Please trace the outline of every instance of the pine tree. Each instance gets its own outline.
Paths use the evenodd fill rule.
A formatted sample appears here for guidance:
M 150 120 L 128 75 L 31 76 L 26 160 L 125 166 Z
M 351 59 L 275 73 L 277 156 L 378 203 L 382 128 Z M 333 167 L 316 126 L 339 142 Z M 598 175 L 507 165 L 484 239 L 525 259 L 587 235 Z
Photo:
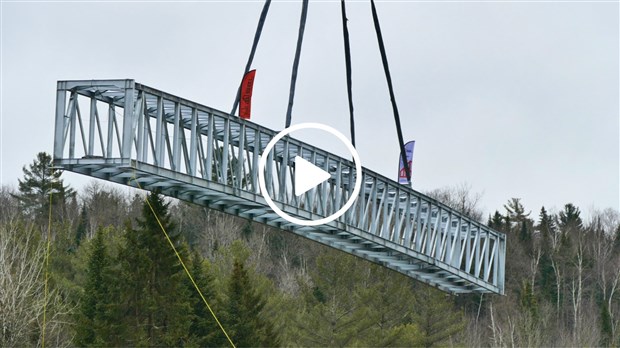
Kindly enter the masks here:
M 531 248 L 531 245 L 528 244 L 532 241 L 531 235 L 527 227 L 526 221 L 525 220 L 521 222 L 521 226 L 519 234 L 519 239 L 526 247 Z
M 118 307 L 122 310 L 123 324 L 127 329 L 126 335 L 123 339 L 125 344 L 155 346 L 160 345 L 179 346 L 188 341 L 191 309 L 188 292 L 182 267 L 161 230 L 160 221 L 175 245 L 179 245 L 167 206 L 160 195 L 152 193 L 147 196 L 147 201 L 142 208 L 142 218 L 137 220 L 137 229 L 128 225 L 124 245 L 119 252 L 121 300 Z M 185 249 L 179 246 L 181 254 Z
M 565 204 L 564 210 L 559 213 L 559 218 L 558 225 L 564 232 L 568 232 L 569 230 L 580 229 L 583 227 L 583 222 L 580 216 L 580 210 L 575 206 L 571 203 Z
M 600 314 L 601 336 L 601 343 L 600 341 L 601 346 L 609 346 L 612 340 L 613 334 L 613 324 L 611 316 L 606 302 L 602 301 L 600 305 Z
M 544 206 L 543 206 L 539 215 L 539 220 L 537 228 L 540 233 L 543 240 L 545 244 L 545 247 L 547 247 L 550 240 L 555 233 L 555 227 L 554 222 L 551 216 L 549 216 Z
M 539 215 L 539 221 L 536 228 L 539 232 L 541 237 L 540 241 L 541 245 L 541 257 L 539 263 L 539 287 L 541 296 L 547 299 L 552 303 L 556 303 L 557 298 L 556 283 L 556 276 L 553 267 L 552 259 L 553 257 L 553 251 L 552 238 L 555 238 L 556 231 L 554 222 L 552 217 L 548 215 L 547 211 L 543 206 Z
M 88 217 L 85 204 L 84 206 L 83 204 L 82 207 L 79 217 L 78 225 L 77 226 L 75 236 L 75 242 L 77 246 L 79 246 L 82 240 L 86 237 L 87 233 L 88 225 Z
M 256 291 L 242 262 L 235 260 L 228 290 L 228 310 L 226 324 L 226 328 L 229 332 L 233 341 L 237 347 L 275 346 L 279 345 L 279 339 L 270 321 L 262 317 L 261 314 L 266 302 Z
M 90 255 L 86 272 L 86 283 L 80 304 L 77 322 L 75 342 L 78 346 L 87 346 L 102 342 L 105 338 L 102 334 L 105 328 L 109 323 L 107 312 L 108 308 L 114 300 L 110 295 L 109 286 L 111 279 L 109 272 L 110 261 L 105 243 L 102 229 L 99 229 L 96 234 L 92 242 Z
M 525 209 L 521 202 L 520 203 L 520 198 L 511 198 L 504 206 L 507 212 L 506 220 L 508 225 L 507 228 L 513 227 L 507 222 L 521 223 L 520 222 L 527 220 L 531 212 L 525 213 Z
M 463 330 L 464 326 L 464 321 L 463 314 L 455 308 L 449 295 L 445 294 L 440 291 L 430 287 L 426 286 L 416 293 L 413 315 L 414 322 L 420 330 L 421 336 L 420 342 L 416 342 L 415 346 L 429 347 L 446 345 L 450 337 Z
M 504 217 L 496 210 L 493 216 L 494 217 L 489 217 L 488 226 L 494 229 L 499 231 L 503 231 L 504 227 Z
M 359 298 L 361 292 L 360 288 L 368 271 L 368 264 L 352 256 L 329 252 L 321 255 L 316 259 L 316 270 L 312 274 L 313 287 L 306 287 L 305 292 L 306 305 L 297 321 L 300 329 L 297 335 L 298 344 L 302 346 L 353 346 L 360 337 L 362 332 L 369 329 L 373 325 L 372 321 Z
M 228 344 L 226 337 L 192 283 L 188 279 L 187 284 L 193 311 L 193 316 L 189 330 L 189 332 L 192 342 L 202 347 L 224 346 Z M 207 271 L 207 261 L 202 258 L 198 253 L 192 253 L 190 270 L 194 280 L 211 307 L 216 313 L 220 313 L 215 290 L 213 285 L 214 281 L 213 275 Z
M 613 252 L 616 255 L 620 254 L 620 226 L 619 224 L 614 233 Z
M 50 199 L 50 195 L 52 195 L 51 199 L 54 210 L 53 218 L 56 220 L 62 220 L 66 214 L 66 201 L 76 193 L 70 187 L 65 186 L 61 178 L 62 172 L 53 167 L 52 157 L 48 154 L 44 152 L 40 152 L 29 168 L 23 167 L 24 179 L 18 179 L 18 183 L 19 194 L 15 196 L 20 202 L 22 209 L 27 216 L 38 219 L 40 223 L 47 218 L 48 214 Z
M 388 270 L 378 265 L 370 265 L 370 271 L 363 274 L 368 274 L 368 278 L 358 284 L 355 290 L 350 292 L 352 297 L 354 292 L 361 294 L 356 302 L 368 323 L 368 328 L 364 329 L 364 323 L 357 323 L 362 330 L 358 331 L 357 340 L 353 345 L 360 346 L 386 347 L 395 346 L 411 346 L 420 341 L 420 337 L 416 337 L 417 332 L 410 325 L 412 314 L 417 309 L 412 306 L 416 298 L 413 290 L 413 281 L 402 274 Z

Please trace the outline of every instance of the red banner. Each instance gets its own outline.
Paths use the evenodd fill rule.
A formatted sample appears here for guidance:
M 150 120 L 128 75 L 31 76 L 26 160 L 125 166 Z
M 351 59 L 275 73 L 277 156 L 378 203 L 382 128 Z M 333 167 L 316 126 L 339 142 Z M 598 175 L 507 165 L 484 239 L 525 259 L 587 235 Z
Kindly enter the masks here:
M 242 81 L 241 88 L 240 102 L 239 111 L 239 117 L 243 119 L 250 119 L 251 113 L 251 102 L 252 96 L 253 86 L 256 70 L 252 70 L 246 73 Z

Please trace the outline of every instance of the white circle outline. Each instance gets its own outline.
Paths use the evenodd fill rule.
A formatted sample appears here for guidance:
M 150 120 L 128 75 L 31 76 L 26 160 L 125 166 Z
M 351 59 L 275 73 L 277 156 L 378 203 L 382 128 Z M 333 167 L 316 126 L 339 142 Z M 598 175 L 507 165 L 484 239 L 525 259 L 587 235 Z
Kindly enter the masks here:
M 277 215 L 286 220 L 297 225 L 308 226 L 316 226 L 328 223 L 336 219 L 342 215 L 352 206 L 358 195 L 361 188 L 362 180 L 362 168 L 360 159 L 358 153 L 349 140 L 341 133 L 337 130 L 329 126 L 319 123 L 314 123 L 302 123 L 291 126 L 285 129 L 272 138 L 265 148 L 259 162 L 259 186 L 262 195 L 268 204 Z M 269 195 L 265 185 L 264 171 L 266 164 L 266 160 L 269 154 L 277 142 L 285 136 L 292 132 L 306 128 L 323 130 L 335 136 L 344 143 L 353 156 L 356 168 L 357 176 L 354 188 L 350 197 L 344 206 L 335 213 L 327 217 L 316 220 L 304 220 L 293 217 L 289 215 L 277 207 Z

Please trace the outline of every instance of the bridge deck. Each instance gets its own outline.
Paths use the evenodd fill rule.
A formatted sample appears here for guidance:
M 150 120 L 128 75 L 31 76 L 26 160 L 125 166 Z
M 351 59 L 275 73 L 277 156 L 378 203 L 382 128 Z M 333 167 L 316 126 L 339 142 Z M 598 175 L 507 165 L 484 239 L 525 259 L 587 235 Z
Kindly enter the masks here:
M 258 163 L 265 147 L 277 132 L 219 111 L 137 83 L 132 80 L 95 80 L 91 81 L 59 81 L 57 92 L 54 156 L 56 165 L 75 172 L 131 186 L 139 185 L 148 190 L 160 190 L 163 194 L 286 230 L 392 269 L 451 293 L 504 293 L 505 236 L 422 194 L 367 169 L 362 170 L 362 188 L 353 206 L 342 216 L 331 223 L 312 227 L 294 225 L 276 215 L 269 207 L 260 193 L 258 185 Z M 293 217 L 312 220 L 328 216 L 338 210 L 351 195 L 357 174 L 353 162 L 289 137 L 284 137 L 268 155 L 265 173 L 268 193 L 280 208 Z M 300 156 L 332 174 L 331 179 L 297 198 L 294 192 L 294 156 Z

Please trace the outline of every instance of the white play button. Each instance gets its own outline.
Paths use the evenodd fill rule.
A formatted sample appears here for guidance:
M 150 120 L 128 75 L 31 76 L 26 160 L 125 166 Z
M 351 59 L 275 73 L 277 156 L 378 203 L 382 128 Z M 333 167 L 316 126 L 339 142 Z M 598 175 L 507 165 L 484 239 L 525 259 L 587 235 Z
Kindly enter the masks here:
M 359 196 L 363 180 L 362 169 L 358 153 L 347 137 L 332 127 L 317 123 L 301 123 L 287 128 L 274 136 L 267 144 L 263 151 L 258 168 L 258 181 L 260 192 L 268 206 L 281 218 L 291 223 L 302 226 L 316 226 L 329 223 L 343 215 L 355 202 Z M 340 208 L 336 206 L 329 209 L 339 209 L 327 217 L 314 211 L 312 207 L 305 207 L 306 203 L 317 205 L 319 199 L 309 200 L 313 202 L 296 199 L 290 200 L 290 188 L 289 184 L 291 179 L 295 182 L 292 188 L 297 196 L 299 196 L 324 182 L 330 178 L 330 174 L 320 168 L 298 156 L 292 159 L 295 163 L 294 176 L 281 178 L 275 173 L 276 178 L 287 181 L 276 183 L 285 190 L 279 194 L 279 202 L 274 202 L 267 189 L 266 167 L 270 170 L 269 185 L 275 189 L 274 174 L 278 160 L 277 156 L 269 156 L 270 152 L 275 148 L 276 144 L 289 134 L 302 129 L 317 129 L 331 134 L 343 143 L 351 153 L 355 164 L 355 185 L 346 202 Z M 320 218 L 314 219 L 298 218 L 309 214 Z M 348 191 L 350 187 L 342 185 L 342 189 Z M 341 172 L 345 176 L 350 175 L 351 167 L 347 173 Z M 267 167 L 267 161 L 271 161 L 270 166 Z M 292 143 L 288 145 L 299 146 Z M 297 153 L 302 153 L 300 148 Z M 336 191 L 340 189 L 333 187 Z M 276 169 L 280 171 L 281 167 Z
M 299 196 L 325 181 L 331 177 L 329 173 L 319 168 L 313 164 L 299 156 L 294 157 L 295 165 L 295 195 Z

